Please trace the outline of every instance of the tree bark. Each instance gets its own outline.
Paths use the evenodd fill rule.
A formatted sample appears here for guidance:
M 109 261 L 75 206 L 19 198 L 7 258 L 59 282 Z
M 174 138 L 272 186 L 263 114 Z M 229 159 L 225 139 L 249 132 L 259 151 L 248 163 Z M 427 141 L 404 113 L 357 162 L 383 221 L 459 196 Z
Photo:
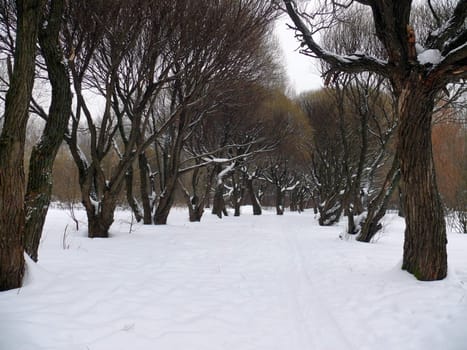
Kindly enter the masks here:
M 203 193 L 199 195 L 198 192 L 200 188 L 199 183 L 200 178 L 201 174 L 201 168 L 197 168 L 193 170 L 191 177 L 191 181 L 192 195 L 190 193 L 185 187 L 182 181 L 178 179 L 183 194 L 186 202 L 189 209 L 189 222 L 200 222 L 210 193 L 212 181 L 214 176 L 214 170 L 206 169 L 205 180 L 203 185 L 204 189 Z
M 290 211 L 293 212 L 298 211 L 299 213 L 304 211 L 304 190 L 302 186 L 297 186 L 291 191 L 290 198 Z
M 200 198 L 195 194 L 190 198 L 190 196 L 188 192 L 187 191 L 183 191 L 185 198 L 189 211 L 189 221 L 192 222 L 200 222 L 203 214 L 204 212 L 204 198 L 206 197 Z
M 31 259 L 37 262 L 39 243 L 51 198 L 52 188 L 52 171 L 55 158 L 63 140 L 63 136 L 66 130 L 71 111 L 72 96 L 67 68 L 63 63 L 63 55 L 59 43 L 59 35 L 64 4 L 63 0 L 52 1 L 50 13 L 47 19 L 47 27 L 39 32 L 39 42 L 46 62 L 49 79 L 52 89 L 51 104 L 46 125 L 39 143 L 33 148 L 30 159 L 28 180 L 25 200 L 26 204 L 25 249 Z
M 335 194 L 326 200 L 325 205 L 318 204 L 319 216 L 318 222 L 320 226 L 330 226 L 338 222 L 342 213 L 342 196 L 339 194 Z
M 234 206 L 234 216 L 239 217 L 241 213 L 240 209 L 241 205 L 240 207 L 240 201 L 235 201 Z
M 109 238 L 109 230 L 113 222 L 113 210 L 109 208 L 103 209 L 97 213 L 86 208 L 88 221 L 88 238 Z
M 155 211 L 154 218 L 154 223 L 157 225 L 166 225 L 167 221 L 170 211 L 173 205 L 176 187 L 176 183 L 178 176 L 176 172 L 170 175 L 171 176 L 167 181 L 164 190 L 163 194 L 160 195 L 159 202 Z
M 134 175 L 133 166 L 130 166 L 125 175 L 126 193 L 127 201 L 134 215 L 137 222 L 139 222 L 143 219 L 143 215 L 141 212 L 140 207 L 133 193 L 133 181 Z
M 358 233 L 356 228 L 354 215 L 352 210 L 347 210 L 347 233 L 351 235 Z
M 284 213 L 284 193 L 280 187 L 276 187 L 276 214 L 279 215 L 283 215 Z
M 83 200 L 83 204 L 86 210 L 88 222 L 88 238 L 109 238 L 109 230 L 114 220 L 114 213 L 116 208 L 117 202 L 116 196 L 113 196 L 109 194 L 104 194 L 103 198 L 101 202 L 93 202 L 89 199 L 87 200 Z
M 143 209 L 143 223 L 146 225 L 152 224 L 152 208 L 150 196 L 153 190 L 153 181 L 151 181 L 151 175 L 149 170 L 149 166 L 146 155 L 142 152 L 138 157 L 138 161 L 140 176 L 140 190 L 141 198 Z
M 378 195 L 369 203 L 366 217 L 362 223 L 360 233 L 357 238 L 357 241 L 369 243 L 374 236 L 382 227 L 380 221 L 386 213 L 386 209 L 390 198 L 398 184 L 400 178 L 399 161 L 397 155 L 394 158 L 392 166 L 387 175 Z
M 40 19 L 43 9 L 44 2 L 40 0 L 17 0 L 17 32 L 14 59 L 14 68 L 9 89 L 6 95 L 4 121 L 2 132 L 0 136 L 0 291 L 21 287 L 24 270 L 23 241 L 25 222 L 25 179 L 23 162 L 26 128 L 28 117 L 28 110 L 33 88 L 36 47 Z
M 157 225 L 163 225 L 167 224 L 167 220 L 172 206 L 173 204 L 173 193 L 169 194 L 163 196 L 165 197 L 160 198 L 159 205 L 158 205 L 154 215 L 154 223 Z
M 200 206 L 200 201 L 199 197 L 195 196 L 194 197 L 190 199 L 187 195 L 186 199 L 189 210 L 189 221 L 192 222 L 200 222 L 202 216 L 204 212 L 203 206 L 201 204 Z
M 399 203 L 398 216 L 401 217 L 405 217 L 404 202 L 404 194 L 402 188 L 403 186 L 401 182 L 398 187 L 398 197 Z
M 246 181 L 248 191 L 250 195 L 250 199 L 252 203 L 253 211 L 253 215 L 261 215 L 262 213 L 262 211 L 261 206 L 257 197 L 254 190 L 253 183 L 253 179 L 251 178 L 247 178 Z
M 245 189 L 244 186 L 242 177 L 239 177 L 237 173 L 232 173 L 231 178 L 232 183 L 231 200 L 234 210 L 234 216 L 238 217 L 239 216 L 241 215 L 241 205 L 243 198 Z
M 432 155 L 431 132 L 432 113 L 434 105 L 435 90 L 425 82 L 421 82 L 417 74 L 407 80 L 398 98 L 398 110 L 400 119 L 398 151 L 403 182 L 404 203 L 406 227 L 402 269 L 406 270 L 414 275 L 418 280 L 439 280 L 444 278 L 447 274 L 446 230 L 443 210 L 436 183 L 434 164 Z
M 224 192 L 224 184 L 222 183 L 216 186 L 213 200 L 212 213 L 212 214 L 216 215 L 220 218 L 222 218 L 222 213 L 226 214 L 224 196 L 223 198 Z

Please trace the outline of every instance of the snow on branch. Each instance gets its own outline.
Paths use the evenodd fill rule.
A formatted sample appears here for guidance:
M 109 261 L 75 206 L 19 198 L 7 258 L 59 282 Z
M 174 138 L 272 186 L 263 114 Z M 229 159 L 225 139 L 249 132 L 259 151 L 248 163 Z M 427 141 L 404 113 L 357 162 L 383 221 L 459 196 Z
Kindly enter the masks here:
M 444 64 L 455 64 L 455 63 L 464 61 L 463 67 L 464 66 L 463 72 L 464 71 L 465 73 L 465 62 L 467 59 L 467 42 L 464 42 L 463 45 L 462 45 L 451 51 L 446 55 L 445 56 L 442 62 Z
M 312 31 L 305 22 L 300 13 L 294 0 L 284 0 L 287 12 L 294 23 L 295 27 L 294 29 L 299 32 L 296 36 L 298 39 L 302 41 L 302 46 L 306 45 L 307 48 L 302 49 L 301 52 L 306 55 L 322 59 L 331 65 L 331 71 L 342 71 L 350 73 L 355 73 L 368 71 L 375 72 L 384 76 L 388 76 L 387 62 L 361 53 L 355 53 L 351 55 L 340 55 L 324 49 L 314 40 Z M 362 3 L 369 4 L 368 0 Z
M 451 17 L 439 28 L 431 33 L 427 40 L 426 47 L 436 49 L 441 49 L 449 44 L 450 40 L 458 35 L 459 30 L 464 26 L 465 20 L 467 16 L 467 0 L 459 0 L 455 8 Z M 443 49 L 443 54 L 445 53 Z M 464 40 L 465 43 L 465 37 Z

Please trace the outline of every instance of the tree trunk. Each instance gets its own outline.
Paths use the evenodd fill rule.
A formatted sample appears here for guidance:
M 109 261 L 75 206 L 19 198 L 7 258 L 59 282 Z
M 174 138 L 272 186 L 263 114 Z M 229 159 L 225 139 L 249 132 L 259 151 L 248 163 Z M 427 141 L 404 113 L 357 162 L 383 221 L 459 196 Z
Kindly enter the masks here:
M 212 214 L 216 215 L 220 218 L 222 218 L 222 214 L 225 213 L 225 202 L 223 197 L 224 191 L 224 185 L 223 183 L 216 185 L 214 197 L 213 199 Z
M 232 182 L 232 186 L 233 188 L 232 192 L 230 196 L 230 200 L 232 205 L 234 209 L 234 216 L 238 217 L 239 215 L 240 217 L 240 200 L 238 190 L 236 187 L 236 186 L 235 182 Z
M 397 155 L 394 158 L 391 168 L 388 173 L 378 195 L 369 203 L 367 215 L 361 226 L 361 230 L 357 240 L 361 242 L 369 243 L 374 236 L 382 227 L 380 221 L 386 213 L 386 209 L 390 198 L 398 184 L 400 178 L 399 161 Z
M 359 233 L 359 229 L 355 221 L 355 215 L 360 215 L 363 211 L 363 207 L 362 200 L 360 194 L 360 179 L 351 181 L 346 183 L 351 187 L 344 195 L 344 213 L 347 218 L 347 234 L 354 235 Z M 348 176 L 351 178 L 353 176 Z M 359 178 L 359 176 L 356 177 Z
M 126 191 L 126 193 L 127 201 L 134 215 L 137 222 L 139 222 L 143 219 L 143 215 L 141 212 L 140 207 L 136 199 L 133 194 L 133 179 L 134 177 L 133 166 L 130 166 L 125 175 Z
M 192 222 L 200 222 L 202 216 L 204 212 L 204 209 L 202 203 L 200 203 L 200 199 L 195 195 L 191 200 L 188 194 L 186 198 L 189 210 L 189 221 Z
M 402 182 L 398 187 L 398 195 L 399 203 L 398 216 L 401 217 L 405 217 L 404 202 L 404 194 L 402 188 L 403 187 Z
M 173 204 L 173 193 L 169 193 L 171 194 L 166 194 L 160 199 L 154 215 L 154 224 L 157 225 L 163 225 L 167 224 L 167 220 L 171 209 Z
M 406 270 L 414 275 L 418 280 L 439 280 L 444 278 L 447 274 L 446 230 L 443 210 L 436 183 L 431 141 L 431 125 L 435 91 L 432 87 L 419 83 L 418 74 L 415 78 L 410 78 L 398 98 L 398 109 L 400 118 L 398 152 L 400 159 L 401 174 L 403 181 L 404 205 L 406 226 L 402 269 Z
M 119 183 L 115 182 L 111 188 L 96 179 L 97 174 L 92 165 L 91 167 L 80 172 L 80 185 L 81 189 L 82 203 L 86 211 L 88 223 L 88 238 L 105 238 L 109 237 L 109 230 L 114 220 L 114 213 L 117 205 L 118 197 L 124 184 L 124 179 L 123 177 Z
M 302 192 L 299 197 L 298 208 L 298 212 L 300 213 L 304 211 L 305 207 L 304 195 Z
M 72 96 L 67 68 L 63 63 L 63 55 L 59 43 L 59 35 L 64 4 L 63 0 L 52 1 L 50 15 L 47 20 L 47 27 L 39 32 L 39 42 L 46 62 L 49 79 L 52 87 L 51 105 L 49 109 L 48 119 L 39 144 L 34 147 L 30 156 L 28 183 L 25 200 L 26 204 L 25 250 L 32 259 L 37 262 L 39 244 L 52 193 L 52 174 L 53 164 L 67 127 L 71 109 Z
M 312 194 L 311 200 L 313 212 L 314 214 L 315 215 L 319 213 L 318 209 L 319 205 L 319 201 L 316 199 L 314 194 Z
M 146 225 L 152 224 L 152 208 L 151 201 L 150 197 L 153 190 L 153 184 L 151 180 L 151 176 L 149 166 L 146 155 L 142 152 L 138 157 L 138 161 L 140 176 L 140 190 L 141 198 L 143 209 L 143 223 Z
M 200 207 L 190 205 L 189 208 L 189 221 L 192 222 L 200 222 L 203 214 L 204 210 L 199 208 Z
M 105 194 L 101 202 L 92 202 L 88 197 L 88 200 L 83 200 L 83 204 L 86 210 L 88 222 L 88 238 L 109 238 L 109 230 L 114 220 L 114 214 L 117 202 L 116 197 Z
M 177 180 L 177 175 L 171 175 L 172 177 L 168 179 L 164 190 L 159 199 L 159 202 L 155 211 L 154 218 L 154 223 L 157 225 L 163 225 L 167 224 L 167 220 L 171 209 L 173 205 L 176 187 L 175 185 Z
M 283 215 L 284 213 L 284 193 L 281 189 L 280 187 L 276 187 L 276 214 L 279 215 Z
M 351 235 L 358 233 L 355 223 L 354 215 L 352 210 L 347 210 L 347 233 Z
M 237 199 L 234 203 L 234 216 L 238 217 L 241 214 L 240 209 L 241 205 L 240 207 L 240 201 L 237 201 Z
M 0 291 L 21 287 L 24 270 L 23 241 L 25 223 L 25 179 L 23 163 L 26 128 L 28 117 L 28 110 L 32 92 L 34 77 L 36 42 L 38 34 L 39 22 L 43 9 L 44 2 L 39 0 L 17 0 L 17 27 L 16 44 L 14 58 L 14 68 L 9 88 L 6 96 L 3 128 L 0 137 Z
M 253 179 L 249 178 L 247 178 L 246 181 L 248 191 L 250 195 L 250 199 L 252 203 L 253 211 L 253 215 L 261 215 L 262 213 L 262 211 L 261 206 L 257 197 L 254 190 L 253 183 Z
M 324 205 L 318 204 L 318 208 L 320 217 L 319 216 L 318 222 L 320 226 L 330 226 L 338 222 L 342 213 L 342 196 L 339 194 L 335 194 L 331 196 L 331 197 L 327 199 Z
M 296 186 L 298 187 L 294 188 L 290 194 L 290 210 L 291 212 L 300 211 L 299 209 L 300 197 L 300 187 Z
M 111 209 L 107 209 L 106 212 L 102 211 L 98 213 L 90 213 L 87 209 L 88 227 L 88 238 L 109 238 L 109 230 L 113 222 L 113 210 L 111 213 Z
M 232 187 L 233 189 L 231 195 L 231 201 L 233 205 L 234 211 L 234 216 L 237 217 L 241 215 L 241 209 L 240 211 L 242 201 L 244 194 L 244 186 L 240 183 L 240 179 L 234 174 L 233 173 L 231 177 L 232 179 Z

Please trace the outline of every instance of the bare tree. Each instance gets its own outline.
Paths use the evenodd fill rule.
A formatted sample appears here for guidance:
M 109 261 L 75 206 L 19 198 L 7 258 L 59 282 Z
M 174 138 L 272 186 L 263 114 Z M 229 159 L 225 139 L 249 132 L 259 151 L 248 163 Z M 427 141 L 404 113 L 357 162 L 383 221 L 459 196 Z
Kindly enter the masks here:
M 364 71 L 370 71 L 386 77 L 391 83 L 397 102 L 397 114 L 399 119 L 398 140 L 398 152 L 405 195 L 406 227 L 402 268 L 413 274 L 420 280 L 432 280 L 443 279 L 447 273 L 446 234 L 444 215 L 436 184 L 431 146 L 431 129 L 432 115 L 437 95 L 442 92 L 446 85 L 467 78 L 467 55 L 465 19 L 467 15 L 467 1 L 459 0 L 451 9 L 446 25 L 437 25 L 424 42 L 418 42 L 410 17 L 413 5 L 411 1 L 390 1 L 368 0 L 339 2 L 335 1 L 326 1 L 324 5 L 331 7 L 333 21 L 355 4 L 364 5 L 362 15 L 367 13 L 373 16 L 376 37 L 384 49 L 384 57 L 380 59 L 370 54 L 359 51 L 344 55 L 326 50 L 315 41 L 313 33 L 316 29 L 311 22 L 311 17 L 302 13 L 293 0 L 284 0 L 285 9 L 294 23 L 298 38 L 307 46 L 302 50 L 306 54 L 325 60 L 331 67 L 326 74 L 328 80 L 340 72 L 356 73 Z

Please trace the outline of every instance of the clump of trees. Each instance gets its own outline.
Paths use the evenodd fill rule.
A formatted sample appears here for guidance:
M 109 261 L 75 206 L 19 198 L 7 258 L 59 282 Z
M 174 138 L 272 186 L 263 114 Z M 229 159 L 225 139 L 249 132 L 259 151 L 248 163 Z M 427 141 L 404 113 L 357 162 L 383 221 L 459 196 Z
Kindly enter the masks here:
M 351 77 L 347 76 L 335 81 L 333 85 L 321 91 L 301 96 L 301 104 L 310 121 L 313 131 L 311 178 L 316 195 L 317 207 L 319 214 L 319 224 L 324 225 L 333 225 L 344 214 L 347 220 L 347 233 L 358 235 L 357 240 L 369 242 L 381 227 L 380 221 L 385 212 L 388 202 L 397 183 L 399 172 L 392 145 L 394 132 L 397 125 L 390 98 L 381 87 L 381 82 L 374 76 Z

